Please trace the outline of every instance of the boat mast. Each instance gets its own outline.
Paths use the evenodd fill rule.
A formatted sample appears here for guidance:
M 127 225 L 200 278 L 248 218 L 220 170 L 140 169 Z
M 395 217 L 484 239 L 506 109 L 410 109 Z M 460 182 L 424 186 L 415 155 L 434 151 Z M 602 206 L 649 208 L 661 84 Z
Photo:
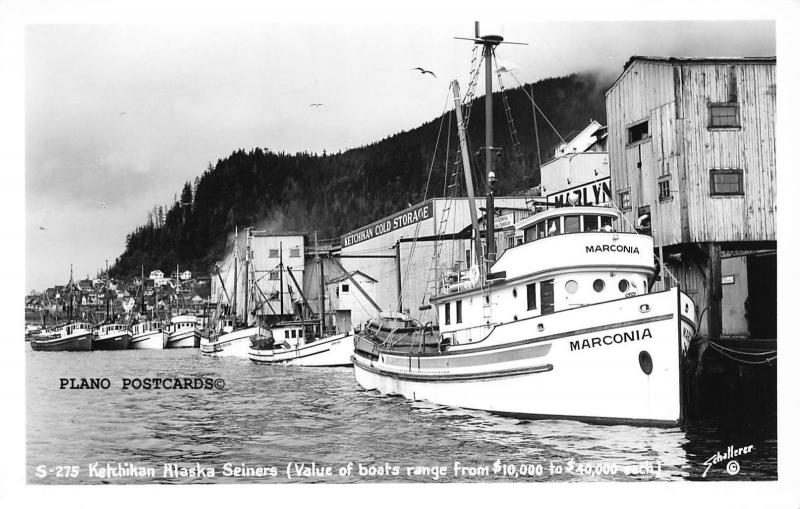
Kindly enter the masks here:
M 249 325 L 248 324 L 249 318 L 249 304 L 248 300 L 249 288 L 249 267 L 250 245 L 250 233 L 249 228 L 246 228 L 246 249 L 245 253 L 244 280 L 244 316 L 245 326 Z
M 233 299 L 233 303 L 234 325 L 235 326 L 237 319 L 238 314 L 237 311 L 237 298 L 238 288 L 237 284 L 238 274 L 238 227 L 235 227 L 234 254 L 234 280 Z
M 145 287 L 144 281 L 144 277 L 143 264 L 141 267 L 141 278 L 140 287 L 141 295 L 140 302 L 141 300 L 140 307 L 140 311 L 142 315 L 144 315 L 145 319 L 147 318 L 146 315 L 145 297 L 144 293 Z
M 282 253 L 283 255 L 282 246 L 282 240 L 279 243 L 279 287 L 280 309 L 280 314 L 283 315 L 284 313 L 283 290 L 283 262 Z
M 180 297 L 181 293 L 180 284 L 180 279 L 179 264 L 176 264 L 176 294 L 177 292 L 176 299 L 177 315 L 181 314 L 180 307 Z
M 108 265 L 108 261 L 106 258 L 105 285 L 105 298 L 106 304 L 105 321 L 108 323 L 110 298 L 109 297 L 109 288 Z
M 452 82 L 459 139 L 460 141 L 469 206 L 474 235 L 474 250 L 481 278 L 484 274 L 484 269 L 482 247 L 480 236 L 472 177 L 464 123 L 461 107 L 460 90 L 459 83 L 455 80 Z
M 319 248 L 317 236 L 317 232 L 315 230 L 315 260 L 319 268 L 319 299 L 320 304 L 319 309 L 320 331 L 320 337 L 323 337 L 325 326 L 325 294 L 324 271 L 322 259 L 319 255 Z

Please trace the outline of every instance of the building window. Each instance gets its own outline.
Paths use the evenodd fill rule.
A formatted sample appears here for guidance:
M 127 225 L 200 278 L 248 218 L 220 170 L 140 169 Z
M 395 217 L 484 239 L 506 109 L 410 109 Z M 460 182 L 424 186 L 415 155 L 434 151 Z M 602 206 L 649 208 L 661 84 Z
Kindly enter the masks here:
M 527 290 L 527 309 L 529 310 L 536 309 L 537 305 L 536 290 L 536 283 L 531 283 L 526 286 Z
M 279 250 L 277 249 L 270 249 L 269 252 L 269 258 L 279 258 Z
M 349 293 L 349 284 L 342 284 L 341 287 L 341 292 L 344 293 Z
M 632 144 L 649 139 L 650 138 L 649 129 L 649 120 L 644 120 L 632 125 L 628 127 L 628 145 Z
M 290 257 L 294 257 L 295 258 L 300 257 L 300 247 L 290 248 Z
M 730 102 L 728 103 L 709 103 L 709 119 L 708 128 L 741 128 L 739 117 L 739 106 L 737 102 Z
M 668 176 L 658 181 L 658 196 L 660 202 L 668 201 L 672 199 L 670 184 L 670 179 Z
M 710 192 L 712 196 L 717 195 L 743 195 L 743 174 L 741 170 L 729 169 L 724 170 L 710 170 Z
M 269 279 L 272 280 L 278 280 L 280 277 L 279 271 L 277 270 L 273 270 L 269 272 Z
M 450 323 L 450 304 L 449 302 L 444 304 L 445 318 L 445 325 L 449 325 Z
M 456 323 L 462 323 L 462 301 L 458 300 L 460 301 L 456 301 Z
M 626 190 L 624 191 L 620 191 L 618 195 L 619 197 L 619 207 L 621 211 L 631 210 L 632 206 L 631 205 L 630 190 Z

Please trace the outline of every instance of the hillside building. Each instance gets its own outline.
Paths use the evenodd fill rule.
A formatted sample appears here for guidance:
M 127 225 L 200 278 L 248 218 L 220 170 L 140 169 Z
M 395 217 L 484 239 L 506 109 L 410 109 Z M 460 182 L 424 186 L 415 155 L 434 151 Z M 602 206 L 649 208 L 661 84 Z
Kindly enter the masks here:
M 667 58 L 634 56 L 627 62 L 621 75 L 605 95 L 608 120 L 608 146 L 613 194 L 628 223 L 623 227 L 652 234 L 667 268 L 697 305 L 701 334 L 715 339 L 723 336 L 774 339 L 776 335 L 776 292 L 777 278 L 775 114 L 776 106 L 776 58 Z M 675 284 L 664 270 L 657 288 Z
M 604 205 L 613 199 L 610 182 L 610 173 L 607 146 L 607 128 L 592 119 L 585 128 L 555 148 L 553 158 L 541 166 L 541 195 L 546 198 L 547 203 L 564 205 L 570 194 L 577 193 L 578 199 L 577 205 Z

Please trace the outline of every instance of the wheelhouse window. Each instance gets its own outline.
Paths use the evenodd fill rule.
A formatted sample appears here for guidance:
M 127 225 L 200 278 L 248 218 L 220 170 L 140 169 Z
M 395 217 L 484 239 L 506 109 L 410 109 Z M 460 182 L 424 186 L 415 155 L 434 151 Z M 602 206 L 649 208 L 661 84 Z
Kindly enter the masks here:
M 585 215 L 583 217 L 584 231 L 589 232 L 594 232 L 599 230 L 599 216 L 595 216 Z
M 548 236 L 559 235 L 561 232 L 561 222 L 560 218 L 555 218 L 546 221 L 547 227 L 546 235 Z
M 741 170 L 729 169 L 724 170 L 710 170 L 710 194 L 713 196 L 740 195 L 744 195 L 743 184 L 743 174 Z
M 536 287 L 536 283 L 531 283 L 526 286 L 527 292 L 527 309 L 530 310 L 536 309 L 537 305 Z
M 721 103 L 708 103 L 709 113 L 709 122 L 708 126 L 710 129 L 717 128 L 741 128 L 739 116 L 739 106 L 737 102 L 723 102 Z
M 456 323 L 462 323 L 462 301 L 460 301 L 462 300 L 456 301 Z
M 344 293 L 349 293 L 349 284 L 342 284 L 341 287 L 341 292 Z
M 600 229 L 603 231 L 611 231 L 613 228 L 613 218 L 609 216 L 600 216 Z
M 628 145 L 632 144 L 649 139 L 650 138 L 649 127 L 649 120 L 643 120 L 628 127 Z
M 449 325 L 451 321 L 450 310 L 450 304 L 449 302 L 444 304 L 445 324 L 445 325 Z
M 576 216 L 564 216 L 564 233 L 577 233 L 581 231 L 580 226 L 580 216 L 574 215 Z

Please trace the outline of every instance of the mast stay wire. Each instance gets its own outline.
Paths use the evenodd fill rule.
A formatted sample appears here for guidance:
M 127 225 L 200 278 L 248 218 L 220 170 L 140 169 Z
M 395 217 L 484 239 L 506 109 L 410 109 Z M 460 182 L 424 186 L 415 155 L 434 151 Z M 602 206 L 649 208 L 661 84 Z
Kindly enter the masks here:
M 437 154 L 443 126 L 449 102 L 450 91 L 452 87 L 452 83 L 448 88 L 444 107 L 442 111 L 440 123 L 434 148 L 434 152 L 431 161 L 423 197 L 423 201 L 427 200 L 431 178 L 435 164 Z M 421 225 L 418 221 L 415 227 L 414 237 L 406 265 L 406 270 L 401 282 L 401 286 L 400 290 L 402 296 L 402 291 L 405 289 L 410 269 L 411 262 L 413 258 Z

